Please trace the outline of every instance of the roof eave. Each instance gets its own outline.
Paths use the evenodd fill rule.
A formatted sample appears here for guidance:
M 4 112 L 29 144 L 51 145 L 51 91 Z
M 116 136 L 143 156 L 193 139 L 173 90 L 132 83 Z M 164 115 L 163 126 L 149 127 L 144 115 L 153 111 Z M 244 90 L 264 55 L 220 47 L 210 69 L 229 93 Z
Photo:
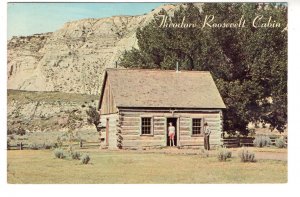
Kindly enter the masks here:
M 103 98 L 105 86 L 107 78 L 107 70 L 105 70 L 104 77 L 102 83 L 100 95 L 99 103 L 98 104 L 98 109 L 97 107 L 98 111 L 102 108 L 101 107 Z

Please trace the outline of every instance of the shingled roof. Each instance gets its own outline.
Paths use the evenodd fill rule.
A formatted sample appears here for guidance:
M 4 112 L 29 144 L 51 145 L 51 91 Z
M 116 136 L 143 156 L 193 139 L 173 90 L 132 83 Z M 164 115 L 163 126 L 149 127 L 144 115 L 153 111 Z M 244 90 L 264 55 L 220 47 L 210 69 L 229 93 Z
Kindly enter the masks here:
M 212 108 L 217 109 L 226 108 L 217 88 L 210 73 L 206 71 L 181 71 L 177 72 L 173 70 L 157 70 L 135 69 L 107 69 L 105 73 L 105 80 L 109 80 L 112 90 L 113 98 L 117 107 L 150 107 L 155 108 L 159 107 L 174 108 Z M 101 107 L 101 97 L 99 107 Z

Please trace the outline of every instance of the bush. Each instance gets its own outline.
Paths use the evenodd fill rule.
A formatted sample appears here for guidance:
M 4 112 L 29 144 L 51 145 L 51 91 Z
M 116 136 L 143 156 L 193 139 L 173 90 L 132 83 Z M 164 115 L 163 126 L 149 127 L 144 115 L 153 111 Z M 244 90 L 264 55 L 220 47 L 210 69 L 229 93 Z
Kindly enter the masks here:
M 7 134 L 10 135 L 14 134 L 18 135 L 22 135 L 21 136 L 26 134 L 26 130 L 24 128 L 18 127 L 19 128 L 9 129 L 7 130 Z
M 256 162 L 255 157 L 255 153 L 249 151 L 248 149 L 244 148 L 239 152 L 239 156 L 242 162 Z
M 44 149 L 50 149 L 54 147 L 55 145 L 52 143 L 44 143 L 42 147 Z
M 54 150 L 54 154 L 56 158 L 63 159 L 66 157 L 63 150 L 59 148 L 58 148 Z
M 90 160 L 90 158 L 88 154 L 84 154 L 81 158 L 81 163 L 84 164 L 88 164 Z
M 271 143 L 271 141 L 269 137 L 267 136 L 256 136 L 253 142 L 254 146 L 258 147 L 262 147 L 269 146 Z
M 203 158 L 209 157 L 209 152 L 203 148 L 201 148 L 200 151 L 200 156 Z
M 279 148 L 285 148 L 286 147 L 285 140 L 282 138 L 277 138 L 275 141 L 275 146 Z
M 29 147 L 29 149 L 33 150 L 37 150 L 41 149 L 41 145 L 40 147 L 39 145 L 34 143 L 35 144 L 30 144 Z
M 231 151 L 230 151 L 225 148 L 220 148 L 222 149 L 219 149 L 217 156 L 218 156 L 218 160 L 221 161 L 226 161 L 229 157 L 230 159 L 232 155 Z
M 72 159 L 75 160 L 80 160 L 81 153 L 80 155 L 80 153 L 75 151 L 76 152 L 71 152 L 71 154 L 70 154 Z
M 56 142 L 54 144 L 54 148 L 61 148 L 63 145 L 63 140 L 61 139 L 62 138 L 58 136 Z
M 29 145 L 29 149 L 34 150 L 49 149 L 51 149 L 53 146 L 53 144 L 47 143 L 48 144 L 45 143 L 41 144 L 33 143 Z

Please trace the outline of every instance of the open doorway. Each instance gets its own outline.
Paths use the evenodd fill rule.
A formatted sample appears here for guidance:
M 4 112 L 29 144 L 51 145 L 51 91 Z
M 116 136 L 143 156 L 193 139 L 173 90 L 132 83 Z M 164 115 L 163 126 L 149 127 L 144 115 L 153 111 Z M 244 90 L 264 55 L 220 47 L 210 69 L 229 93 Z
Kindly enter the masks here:
M 177 132 L 178 134 L 177 129 L 177 118 L 167 118 L 167 127 L 166 132 L 167 130 L 166 134 L 167 146 L 170 146 L 170 138 L 168 134 L 169 133 L 168 129 L 170 121 L 171 123 L 172 121 L 172 125 L 175 127 L 175 131 L 174 142 L 175 146 L 177 146 Z

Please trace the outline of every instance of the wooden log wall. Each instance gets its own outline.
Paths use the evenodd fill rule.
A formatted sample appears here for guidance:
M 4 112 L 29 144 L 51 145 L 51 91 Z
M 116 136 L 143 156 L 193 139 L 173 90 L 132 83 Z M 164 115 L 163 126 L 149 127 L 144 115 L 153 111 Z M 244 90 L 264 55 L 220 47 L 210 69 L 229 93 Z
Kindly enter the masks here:
M 122 144 L 124 149 L 129 148 L 154 147 L 165 146 L 166 142 L 165 141 L 165 118 L 160 115 L 158 116 L 152 116 L 150 115 L 152 114 L 147 114 L 147 116 L 151 116 L 153 118 L 153 135 L 141 135 L 140 127 L 141 121 L 141 116 L 145 115 L 145 113 L 123 113 L 122 118 L 120 121 L 122 129 L 122 136 L 123 140 Z
M 221 139 L 222 123 L 220 117 L 220 113 L 216 112 L 217 113 L 203 113 L 195 115 L 196 114 L 179 114 L 181 115 L 180 120 L 180 143 L 179 141 L 180 146 L 186 146 L 190 147 L 195 146 L 204 146 L 204 139 L 203 135 L 197 136 L 193 136 L 192 133 L 192 118 L 202 118 L 203 122 L 207 122 L 211 130 L 210 141 L 211 146 L 216 146 L 221 145 Z
M 166 146 L 166 119 L 172 117 L 172 113 L 160 112 L 146 112 L 120 111 L 120 120 L 122 131 L 122 136 L 123 140 L 122 144 L 123 148 L 127 148 L 156 147 L 161 147 Z M 187 147 L 204 146 L 204 140 L 203 136 L 192 136 L 192 128 L 191 124 L 192 118 L 204 118 L 204 121 L 207 121 L 212 131 L 210 141 L 212 145 L 221 145 L 221 134 L 222 126 L 220 118 L 220 111 L 205 113 L 206 112 L 198 113 L 185 113 L 181 112 L 174 113 L 174 117 L 179 119 L 178 125 L 179 131 L 178 142 L 178 146 L 189 146 Z M 140 127 L 141 121 L 141 117 L 153 117 L 153 135 L 141 135 Z

